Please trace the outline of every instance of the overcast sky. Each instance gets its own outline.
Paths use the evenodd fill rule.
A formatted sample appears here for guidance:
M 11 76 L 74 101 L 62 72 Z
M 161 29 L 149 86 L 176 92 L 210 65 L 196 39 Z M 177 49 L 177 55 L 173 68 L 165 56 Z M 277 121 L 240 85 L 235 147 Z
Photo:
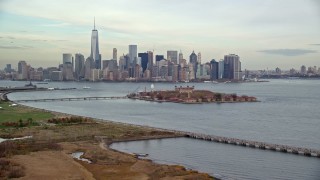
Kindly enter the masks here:
M 202 62 L 206 62 L 212 59 L 223 59 L 224 55 L 232 53 L 240 56 L 243 69 L 272 69 L 279 67 L 283 69 L 298 68 L 302 65 L 311 66 L 320 66 L 320 0 L 314 0 L 115 0 L 94 0 L 90 1 L 78 0 L 70 0 L 66 1 L 58 0 L 0 0 L 0 69 L 4 68 L 5 64 L 11 63 L 15 68 L 19 60 L 25 60 L 34 67 L 56 66 L 62 62 L 62 53 L 81 53 L 87 58 L 90 54 L 90 39 L 94 16 L 99 34 L 100 51 L 103 60 L 112 58 L 112 48 L 118 48 L 118 56 L 128 53 L 128 44 L 138 44 L 138 52 L 145 52 L 149 50 L 154 50 L 155 54 L 166 54 L 167 50 L 181 50 L 187 60 L 193 50 L 202 54 Z

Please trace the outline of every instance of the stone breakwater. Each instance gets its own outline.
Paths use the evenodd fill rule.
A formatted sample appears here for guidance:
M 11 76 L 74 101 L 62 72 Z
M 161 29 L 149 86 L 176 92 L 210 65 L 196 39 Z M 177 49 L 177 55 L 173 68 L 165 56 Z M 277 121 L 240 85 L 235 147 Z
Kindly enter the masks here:
M 287 145 L 274 144 L 270 143 L 262 142 L 248 140 L 233 138 L 224 137 L 211 135 L 202 134 L 186 132 L 179 132 L 182 133 L 186 136 L 185 137 L 204 140 L 209 141 L 228 144 L 236 145 L 254 148 L 266 150 L 279 151 L 279 152 L 290 153 L 294 154 L 320 158 L 320 150 L 313 149 L 300 147 L 296 147 Z
M 279 151 L 277 152 L 289 153 L 298 155 L 302 155 L 310 157 L 316 157 L 320 158 L 320 150 L 308 148 L 298 147 L 293 146 L 276 144 L 263 142 L 247 140 L 242 139 L 225 137 L 205 134 L 182 131 L 173 130 L 161 128 L 157 128 L 144 125 L 138 125 L 119 122 L 110 121 L 108 120 L 107 122 L 111 122 L 114 123 L 124 125 L 129 125 L 135 127 L 141 127 L 153 129 L 158 131 L 171 132 L 175 134 L 176 135 L 164 137 L 166 136 L 160 137 L 158 138 L 175 138 L 182 137 L 191 138 L 199 140 L 211 141 L 212 142 L 221 143 L 246 147 L 254 148 L 262 150 Z M 149 138 L 141 139 L 137 138 L 133 138 L 134 139 L 121 140 L 120 142 L 127 141 L 148 140 L 152 138 Z M 99 119 L 94 119 L 104 123 L 107 120 Z M 118 142 L 116 139 L 114 142 Z

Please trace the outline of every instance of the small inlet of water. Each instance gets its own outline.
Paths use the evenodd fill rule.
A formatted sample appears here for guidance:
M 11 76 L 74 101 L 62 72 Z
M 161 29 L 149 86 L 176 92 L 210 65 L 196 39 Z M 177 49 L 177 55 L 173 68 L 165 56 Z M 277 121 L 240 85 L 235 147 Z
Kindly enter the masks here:
M 88 163 L 92 163 L 90 160 L 85 158 L 81 158 L 81 156 L 85 153 L 83 152 L 75 152 L 71 154 L 72 157 L 81 161 L 87 162 Z
M 9 141 L 20 140 L 32 138 L 32 136 L 23 136 L 25 137 L 13 138 L 4 139 L 6 138 L 0 138 L 0 143 L 4 142 L 5 141 Z

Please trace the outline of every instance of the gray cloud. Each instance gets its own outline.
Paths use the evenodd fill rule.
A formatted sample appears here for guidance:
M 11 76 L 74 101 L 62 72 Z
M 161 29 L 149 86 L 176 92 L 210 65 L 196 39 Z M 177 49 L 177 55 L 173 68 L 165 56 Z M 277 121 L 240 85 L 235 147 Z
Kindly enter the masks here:
M 315 4 L 313 5 L 317 10 L 317 12 L 320 16 L 320 1 L 318 0 L 312 0 L 311 2 Z
M 0 45 L 0 49 L 25 49 L 34 48 L 31 46 L 6 46 Z
M 56 23 L 52 24 L 44 24 L 40 26 L 51 27 L 57 27 L 68 26 L 71 24 L 67 23 Z
M 316 46 L 320 46 L 320 44 L 310 44 L 308 45 Z
M 45 42 L 49 40 L 41 39 L 34 39 L 31 41 L 41 41 Z
M 270 49 L 266 50 L 261 50 L 257 52 L 260 52 L 270 54 L 278 55 L 289 56 L 296 56 L 303 55 L 311 53 L 316 53 L 318 52 L 314 50 L 302 49 Z
M 65 40 L 61 39 L 62 40 L 56 40 L 54 41 L 64 42 L 69 40 Z
M 12 40 L 17 38 L 10 36 L 3 36 L 1 38 L 0 36 L 1 40 L 2 38 L 4 39 L 8 39 Z
M 37 41 L 44 42 L 64 42 L 69 40 L 60 39 L 54 40 L 40 39 L 34 39 L 31 41 L 35 41 L 39 42 Z
M 30 31 L 22 30 L 21 31 L 17 31 L 15 32 L 22 33 L 44 33 L 45 31 L 34 30 Z

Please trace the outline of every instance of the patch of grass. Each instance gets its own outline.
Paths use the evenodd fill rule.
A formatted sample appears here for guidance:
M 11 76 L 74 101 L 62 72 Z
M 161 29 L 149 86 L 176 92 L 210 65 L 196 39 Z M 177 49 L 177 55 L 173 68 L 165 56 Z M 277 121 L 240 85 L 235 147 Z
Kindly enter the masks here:
M 47 121 L 48 123 L 59 124 L 78 124 L 90 122 L 92 123 L 94 121 L 90 120 L 88 119 L 90 118 L 86 118 L 80 117 L 72 116 L 70 117 L 66 117 L 52 118 Z
M 7 127 L 1 124 L 5 122 L 10 122 L 19 123 L 20 118 L 23 121 L 28 121 L 28 119 L 32 119 L 34 121 L 33 122 L 41 120 L 45 120 L 53 117 L 55 116 L 51 113 L 38 110 L 30 108 L 26 108 L 22 106 L 19 105 L 15 106 L 11 106 L 12 103 L 8 102 L 5 102 L 1 101 L 0 103 L 0 107 L 2 107 L 0 110 L 0 128 L 4 128 Z

